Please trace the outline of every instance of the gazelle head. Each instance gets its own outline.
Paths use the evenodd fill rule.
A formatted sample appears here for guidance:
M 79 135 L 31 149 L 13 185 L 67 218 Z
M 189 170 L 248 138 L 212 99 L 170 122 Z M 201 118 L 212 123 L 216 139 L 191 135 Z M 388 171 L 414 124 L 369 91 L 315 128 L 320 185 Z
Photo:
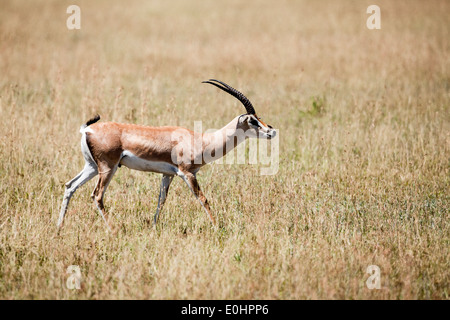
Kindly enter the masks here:
M 256 138 L 271 139 L 276 136 L 276 132 L 273 128 L 262 121 L 262 119 L 257 116 L 254 108 L 252 104 L 247 97 L 237 90 L 223 82 L 213 79 L 206 81 L 202 82 L 211 84 L 228 93 L 238 99 L 244 106 L 247 112 L 247 113 L 240 116 L 238 120 L 238 125 L 239 129 L 243 130 L 248 137 Z

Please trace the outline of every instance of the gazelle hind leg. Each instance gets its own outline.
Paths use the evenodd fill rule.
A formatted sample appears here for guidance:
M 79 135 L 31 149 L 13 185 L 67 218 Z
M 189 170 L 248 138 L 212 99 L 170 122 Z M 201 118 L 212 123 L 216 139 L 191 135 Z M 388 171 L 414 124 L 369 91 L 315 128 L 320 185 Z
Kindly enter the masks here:
M 93 199 L 98 209 L 100 214 L 106 225 L 109 231 L 113 231 L 112 230 L 109 224 L 105 208 L 104 207 L 103 200 L 105 192 L 110 182 L 118 167 L 118 165 L 113 166 L 115 167 L 110 168 L 106 167 L 101 169 L 99 173 L 99 179 L 97 185 L 94 190 L 92 196 L 93 194 Z
M 163 207 L 167 196 L 170 185 L 173 179 L 173 176 L 164 174 L 162 178 L 160 189 L 159 199 L 158 200 L 158 204 L 156 212 L 154 216 L 154 224 L 155 226 L 158 221 L 159 217 L 159 214 Z
M 84 168 L 80 173 L 71 180 L 65 184 L 66 189 L 67 188 L 70 188 L 72 184 L 73 183 L 80 178 L 84 171 Z
M 71 198 L 77 189 L 97 175 L 98 172 L 97 167 L 94 163 L 86 162 L 84 169 L 74 178 L 68 182 L 66 184 L 65 192 L 57 225 L 59 231 L 63 223 L 64 217 L 67 211 L 68 205 Z

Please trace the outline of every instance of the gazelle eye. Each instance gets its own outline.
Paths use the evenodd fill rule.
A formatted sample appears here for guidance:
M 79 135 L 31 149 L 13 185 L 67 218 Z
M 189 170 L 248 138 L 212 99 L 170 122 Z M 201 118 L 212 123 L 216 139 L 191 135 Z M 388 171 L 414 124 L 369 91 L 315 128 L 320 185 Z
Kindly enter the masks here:
M 254 120 L 256 119 L 251 119 L 249 122 L 251 125 L 259 127 L 258 126 L 258 121 Z

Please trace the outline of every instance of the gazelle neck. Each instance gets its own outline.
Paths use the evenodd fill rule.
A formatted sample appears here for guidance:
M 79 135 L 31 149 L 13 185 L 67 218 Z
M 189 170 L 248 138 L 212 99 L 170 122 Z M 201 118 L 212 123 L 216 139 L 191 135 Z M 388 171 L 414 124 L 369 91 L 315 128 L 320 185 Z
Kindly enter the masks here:
M 202 150 L 205 163 L 209 163 L 222 157 L 227 153 L 232 150 L 238 145 L 245 140 L 246 136 L 244 131 L 240 129 L 239 122 L 239 118 L 242 116 L 238 116 L 222 128 L 212 133 L 203 133 L 203 141 L 204 141 Z M 210 159 L 207 157 L 210 156 Z

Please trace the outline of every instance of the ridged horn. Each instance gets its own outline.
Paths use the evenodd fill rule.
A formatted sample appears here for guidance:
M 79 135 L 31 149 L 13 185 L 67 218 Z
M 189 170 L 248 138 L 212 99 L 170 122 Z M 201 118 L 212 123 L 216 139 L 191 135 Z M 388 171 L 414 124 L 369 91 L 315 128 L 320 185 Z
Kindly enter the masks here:
M 213 79 L 209 79 L 208 81 L 204 81 L 201 83 L 207 83 L 211 84 L 228 93 L 238 99 L 244 106 L 248 114 L 252 114 L 254 115 L 256 113 L 254 108 L 252 104 L 247 97 L 246 97 L 240 92 L 234 88 L 221 81 Z

